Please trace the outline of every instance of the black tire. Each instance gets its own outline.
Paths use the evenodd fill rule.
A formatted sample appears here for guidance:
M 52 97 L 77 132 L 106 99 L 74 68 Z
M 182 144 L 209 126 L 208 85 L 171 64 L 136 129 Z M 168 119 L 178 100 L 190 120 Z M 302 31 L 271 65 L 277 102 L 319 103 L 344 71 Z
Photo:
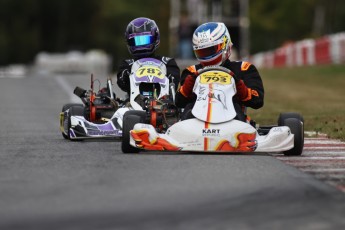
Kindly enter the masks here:
M 284 126 L 288 126 L 290 129 L 292 134 L 294 134 L 294 146 L 292 149 L 285 151 L 284 150 L 284 155 L 289 156 L 297 156 L 301 155 L 303 151 L 304 141 L 304 133 L 303 124 L 300 119 L 299 121 L 297 118 L 288 118 L 284 120 L 282 122 L 283 127 Z
M 62 112 L 64 112 L 73 106 L 76 106 L 83 107 L 83 104 L 79 103 L 66 103 L 68 104 L 64 104 L 62 108 Z M 62 135 L 64 139 L 69 139 L 69 137 L 65 134 L 62 132 Z
M 122 150 L 122 152 L 127 154 L 132 153 L 137 153 L 141 150 L 130 145 L 130 130 L 132 130 L 135 124 L 139 123 L 143 123 L 145 117 L 143 116 L 138 115 L 134 113 L 135 114 L 132 113 L 133 111 L 129 111 L 124 114 L 123 125 L 123 133 L 121 146 Z M 134 111 L 136 112 L 143 112 L 141 111 Z
M 69 104 L 64 104 L 62 108 L 62 112 L 66 111 L 68 109 L 73 106 L 79 106 L 83 107 L 83 104 L 79 103 L 67 103 Z
M 69 136 L 68 136 L 64 133 L 62 131 L 62 134 L 63 138 L 68 140 L 69 138 Z
M 84 112 L 84 107 L 82 105 L 78 104 L 79 105 L 70 106 L 69 108 L 67 120 L 67 131 L 68 133 L 71 127 L 71 116 L 83 116 Z M 63 137 L 67 139 L 70 139 L 69 135 L 70 134 L 66 135 L 63 133 L 62 132 Z
M 125 112 L 124 116 L 135 115 L 140 117 L 145 120 L 146 116 L 146 112 L 145 111 L 137 110 L 130 110 L 126 112 Z
M 280 113 L 278 120 L 278 126 L 282 126 L 284 120 L 288 119 L 289 118 L 295 118 L 299 120 L 303 123 L 304 123 L 304 119 L 302 115 L 298 113 L 292 112 L 288 112 L 284 113 Z

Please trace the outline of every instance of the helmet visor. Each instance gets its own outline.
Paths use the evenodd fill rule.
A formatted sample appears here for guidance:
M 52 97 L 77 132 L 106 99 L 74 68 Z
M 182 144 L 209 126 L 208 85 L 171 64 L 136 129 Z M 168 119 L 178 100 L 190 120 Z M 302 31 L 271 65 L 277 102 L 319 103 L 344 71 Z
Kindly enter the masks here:
M 154 43 L 154 37 L 151 35 L 139 35 L 128 39 L 128 44 L 131 46 L 140 46 L 149 45 Z
M 219 44 L 205 48 L 194 50 L 195 55 L 197 59 L 201 59 L 203 60 L 211 58 L 215 56 L 221 52 L 223 47 L 223 43 Z

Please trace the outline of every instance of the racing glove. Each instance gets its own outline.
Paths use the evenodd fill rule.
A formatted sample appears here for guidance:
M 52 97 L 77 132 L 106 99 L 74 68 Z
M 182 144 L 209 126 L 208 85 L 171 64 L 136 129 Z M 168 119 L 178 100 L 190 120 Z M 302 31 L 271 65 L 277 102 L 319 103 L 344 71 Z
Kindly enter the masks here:
M 117 83 L 120 88 L 124 91 L 128 92 L 130 91 L 129 76 L 130 73 L 129 70 L 125 69 L 125 71 L 124 69 L 120 75 L 118 75 L 117 79 Z
M 128 81 L 127 80 L 129 76 L 130 73 L 129 72 L 127 69 L 125 69 L 120 76 L 119 76 L 117 81 L 119 81 L 117 82 L 123 85 L 126 85 Z
M 232 75 L 235 80 L 236 87 L 237 93 L 238 98 L 242 101 L 246 100 L 246 99 L 248 96 L 248 89 L 243 80 L 238 77 L 237 75 L 233 74 Z
M 196 76 L 191 74 L 186 77 L 184 82 L 180 89 L 180 93 L 185 97 L 188 98 L 192 96 L 193 88 L 195 83 L 196 77 Z

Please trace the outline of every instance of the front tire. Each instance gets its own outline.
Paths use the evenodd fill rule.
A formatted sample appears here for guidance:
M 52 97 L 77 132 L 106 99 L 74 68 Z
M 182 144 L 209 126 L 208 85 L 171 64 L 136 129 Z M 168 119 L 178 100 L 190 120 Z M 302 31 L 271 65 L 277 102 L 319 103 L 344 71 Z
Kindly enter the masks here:
M 67 135 L 63 133 L 62 134 L 65 139 L 70 139 L 69 133 L 71 126 L 71 116 L 83 116 L 84 112 L 84 107 L 81 105 L 75 105 L 70 107 L 69 107 L 68 111 L 67 120 L 67 125 L 66 123 L 67 126 L 65 130 L 67 131 Z
M 68 104 L 64 104 L 62 108 L 62 113 L 63 113 L 67 110 L 74 106 L 84 107 L 83 106 L 83 104 L 77 103 L 66 103 Z M 64 139 L 69 139 L 69 136 L 67 135 L 63 132 L 62 131 L 62 135 Z M 68 117 L 66 119 L 65 117 L 63 122 L 65 122 Z M 61 123 L 59 124 L 62 125 Z M 61 122 L 61 120 L 59 121 Z M 67 131 L 68 133 L 68 130 Z
M 284 120 L 283 119 L 282 124 L 283 126 L 287 126 L 289 127 L 292 134 L 294 134 L 294 146 L 292 149 L 285 151 L 284 150 L 284 155 L 289 156 L 297 156 L 301 155 L 303 151 L 304 141 L 304 134 L 303 123 L 299 120 L 295 118 L 288 118 Z
M 125 113 L 123 121 L 123 134 L 121 146 L 123 154 L 124 153 L 139 153 L 140 150 L 130 145 L 130 130 L 132 130 L 133 129 L 135 124 L 140 123 L 144 122 L 143 121 L 142 117 L 138 115 L 133 115 L 127 112 L 128 113 Z
M 64 104 L 62 108 L 62 112 L 66 111 L 68 109 L 73 106 L 77 106 L 81 107 L 79 106 L 83 107 L 83 104 L 79 103 L 66 103 L 68 104 Z

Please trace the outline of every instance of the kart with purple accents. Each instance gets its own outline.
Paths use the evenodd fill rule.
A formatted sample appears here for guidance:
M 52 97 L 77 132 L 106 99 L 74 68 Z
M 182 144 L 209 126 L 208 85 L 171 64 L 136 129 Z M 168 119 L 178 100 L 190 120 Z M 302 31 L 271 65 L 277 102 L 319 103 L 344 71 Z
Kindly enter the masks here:
M 115 113 L 121 105 L 121 100 L 116 98 L 112 88 L 112 83 L 111 79 L 107 79 L 107 86 L 101 89 L 96 94 L 94 91 L 94 80 L 92 75 L 91 78 L 91 90 L 85 90 L 79 87 L 75 87 L 74 94 L 76 95 L 81 99 L 82 103 L 69 103 L 64 105 L 60 114 L 60 128 L 63 138 L 73 140 L 105 138 L 113 138 L 122 136 L 122 130 L 120 124 L 114 116 Z
M 130 80 L 130 96 L 125 100 L 117 99 L 112 90 L 112 84 L 109 78 L 106 87 L 101 89 L 98 93 L 94 93 L 93 88 L 93 78 L 91 75 L 91 90 L 87 91 L 78 87 L 75 88 L 74 93 L 82 99 L 83 104 L 65 104 L 60 115 L 60 129 L 64 138 L 72 140 L 112 138 L 121 138 L 122 134 L 124 113 L 133 114 L 139 113 L 144 114 L 150 114 L 150 123 L 156 128 L 161 130 L 167 128 L 178 120 L 178 109 L 174 106 L 175 92 L 175 85 L 169 81 L 165 64 L 159 60 L 151 58 L 143 58 L 134 62 L 129 76 Z M 161 108 L 160 104 L 164 104 L 164 109 Z

